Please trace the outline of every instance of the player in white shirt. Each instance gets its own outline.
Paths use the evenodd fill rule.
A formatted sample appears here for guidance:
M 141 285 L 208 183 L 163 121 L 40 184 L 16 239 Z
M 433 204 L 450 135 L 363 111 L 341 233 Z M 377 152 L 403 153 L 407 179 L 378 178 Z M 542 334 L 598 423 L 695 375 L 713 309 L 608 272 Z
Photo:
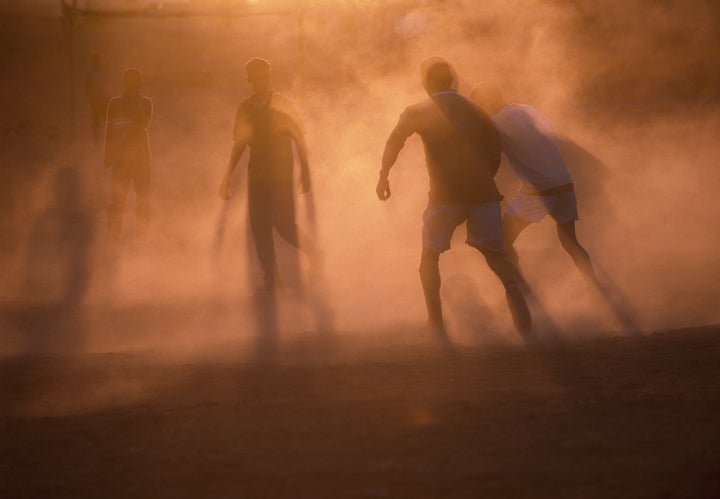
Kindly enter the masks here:
M 547 215 L 555 220 L 560 242 L 584 277 L 603 293 L 587 252 L 581 245 L 576 237 L 575 224 L 579 217 L 571 175 L 550 130 L 551 124 L 532 106 L 506 103 L 498 87 L 488 83 L 481 83 L 472 89 L 470 100 L 488 114 L 501 135 L 502 151 L 515 175 L 522 180 L 522 187 L 509 204 L 503 218 L 503 224 L 506 252 L 518 269 L 519 256 L 512 245 L 520 233 L 532 223 L 537 223 Z

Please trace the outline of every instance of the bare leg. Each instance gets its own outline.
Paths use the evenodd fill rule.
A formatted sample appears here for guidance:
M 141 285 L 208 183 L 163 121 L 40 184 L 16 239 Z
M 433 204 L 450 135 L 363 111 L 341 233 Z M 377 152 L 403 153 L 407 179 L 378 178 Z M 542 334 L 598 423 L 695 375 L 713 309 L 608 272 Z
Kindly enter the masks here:
M 272 200 L 264 185 L 250 185 L 248 189 L 248 208 L 250 223 L 256 250 L 264 275 L 265 287 L 269 290 L 274 288 L 280 284 L 276 263 L 276 257 L 273 238 Z
M 503 226 L 504 244 L 507 257 L 516 269 L 519 281 L 518 282 L 525 294 L 529 294 L 531 289 L 521 272 L 519 264 L 519 256 L 514 247 L 514 242 L 522 231 L 530 225 L 530 222 L 524 220 L 510 215 L 503 216 Z
M 142 237 L 147 236 L 149 228 L 151 214 L 150 207 L 150 167 L 149 162 L 143 162 L 134 167 L 134 176 L 133 180 L 136 191 L 136 218 L 137 234 Z
M 274 186 L 273 191 L 273 225 L 282 238 L 307 256 L 309 263 L 309 274 L 310 282 L 317 283 L 323 281 L 323 255 L 312 240 L 300 229 L 297 223 L 295 207 L 294 190 L 292 184 Z
M 576 266 L 587 281 L 599 290 L 600 286 L 589 256 L 586 250 L 582 247 L 577 239 L 575 229 L 575 221 L 562 224 L 557 223 L 557 231 L 562 247 L 571 257 Z
M 445 327 L 443 319 L 440 295 L 441 279 L 439 269 L 439 253 L 431 249 L 423 248 L 421 258 L 419 271 L 428 313 L 428 326 L 435 332 L 444 336 L 445 334 Z
M 531 333 L 532 321 L 531 316 L 519 284 L 519 274 L 515 267 L 507 256 L 503 253 L 493 252 L 479 246 L 472 245 L 483 254 L 489 267 L 500 279 L 505 289 L 507 302 L 512 316 L 514 325 L 520 334 L 527 336 Z
M 619 297 L 620 293 L 616 289 L 615 291 L 600 283 L 591 262 L 589 255 L 586 250 L 582 247 L 577 239 L 575 229 L 575 223 L 573 221 L 563 224 L 557 224 L 557 231 L 562 246 L 571 257 L 573 261 L 587 282 L 593 286 L 600 294 L 611 309 L 619 321 L 626 329 L 633 330 L 637 330 L 638 328 L 622 301 Z
M 109 233 L 112 240 L 117 241 L 120 236 L 124 209 L 131 180 L 131 170 L 128 165 L 112 165 L 111 180 L 111 201 L 109 209 L 108 226 L 109 224 Z

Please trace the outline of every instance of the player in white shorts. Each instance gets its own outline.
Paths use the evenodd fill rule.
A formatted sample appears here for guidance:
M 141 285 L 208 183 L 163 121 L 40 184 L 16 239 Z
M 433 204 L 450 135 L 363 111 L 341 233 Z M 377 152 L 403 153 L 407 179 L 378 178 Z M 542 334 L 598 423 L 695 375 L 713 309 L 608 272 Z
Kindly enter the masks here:
M 555 220 L 560 242 L 584 277 L 602 292 L 601 288 L 587 252 L 581 245 L 576 237 L 575 224 L 579 217 L 571 175 L 550 131 L 550 123 L 535 109 L 527 105 L 506 103 L 498 87 L 488 83 L 481 83 L 472 89 L 470 100 L 489 115 L 501 135 L 503 153 L 515 175 L 522 180 L 522 187 L 507 207 L 503 220 L 503 227 L 507 254 L 519 271 L 519 257 L 513 246 L 514 241 L 525 228 L 549 215 Z

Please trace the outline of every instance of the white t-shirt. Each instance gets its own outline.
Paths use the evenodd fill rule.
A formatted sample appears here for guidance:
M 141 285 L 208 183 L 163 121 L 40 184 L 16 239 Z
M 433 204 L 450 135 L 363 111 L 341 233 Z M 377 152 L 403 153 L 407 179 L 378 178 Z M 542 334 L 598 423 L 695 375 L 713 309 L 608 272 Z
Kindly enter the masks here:
M 501 136 L 503 153 L 507 159 L 512 170 L 523 182 L 524 190 L 542 191 L 563 185 L 571 183 L 572 179 L 566 164 L 552 136 L 550 122 L 535 109 L 527 105 L 512 104 L 505 107 L 491 117 Z

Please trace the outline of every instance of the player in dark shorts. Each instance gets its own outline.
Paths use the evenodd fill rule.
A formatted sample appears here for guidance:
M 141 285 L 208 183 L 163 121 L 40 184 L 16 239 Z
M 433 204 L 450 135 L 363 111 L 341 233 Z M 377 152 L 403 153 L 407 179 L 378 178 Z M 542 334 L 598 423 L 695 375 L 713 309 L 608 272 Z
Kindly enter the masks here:
M 148 129 L 152 116 L 153 107 L 152 100 L 141 93 L 142 83 L 142 74 L 136 69 L 127 69 L 124 74 L 124 89 L 122 94 L 110 100 L 107 111 L 105 142 L 105 165 L 111 169 L 111 201 L 109 217 L 109 230 L 112 238 L 117 239 L 120 235 L 125 204 L 130 185 L 134 185 L 136 196 L 137 233 L 142 236 L 146 235 L 150 219 L 150 155 Z
M 430 98 L 405 109 L 386 144 L 376 190 L 379 200 L 386 200 L 391 196 L 388 175 L 408 137 L 415 133 L 420 135 L 424 144 L 430 183 L 429 201 L 423 217 L 423 248 L 419 270 L 428 312 L 428 327 L 445 338 L 445 331 L 440 296 L 439 255 L 449 249 L 452 235 L 457 226 L 466 221 L 467 244 L 479 250 L 504 286 L 508 303 L 516 329 L 523 335 L 529 335 L 531 328 L 531 317 L 518 283 L 517 272 L 505 254 L 502 230 L 499 193 L 493 179 L 500 162 L 500 138 L 489 118 L 453 89 L 454 76 L 449 64 L 441 58 L 431 58 L 424 62 L 421 69 L 423 85 Z
M 293 172 L 294 161 L 292 145 L 294 141 L 300 164 L 300 189 L 303 194 L 310 191 L 310 180 L 307 153 L 302 127 L 294 109 L 288 100 L 270 89 L 270 63 L 264 59 L 254 58 L 246 63 L 247 79 L 255 91 L 238 106 L 234 130 L 234 143 L 227 168 L 218 192 L 222 199 L 227 199 L 231 174 L 238 163 L 246 147 L 250 146 L 250 156 L 248 168 L 248 202 L 250 223 L 258 257 L 264 273 L 264 290 L 272 291 L 282 282 L 278 273 L 273 236 L 273 228 L 290 244 L 304 251 L 313 261 L 318 254 L 313 244 L 298 228 L 296 223 Z

